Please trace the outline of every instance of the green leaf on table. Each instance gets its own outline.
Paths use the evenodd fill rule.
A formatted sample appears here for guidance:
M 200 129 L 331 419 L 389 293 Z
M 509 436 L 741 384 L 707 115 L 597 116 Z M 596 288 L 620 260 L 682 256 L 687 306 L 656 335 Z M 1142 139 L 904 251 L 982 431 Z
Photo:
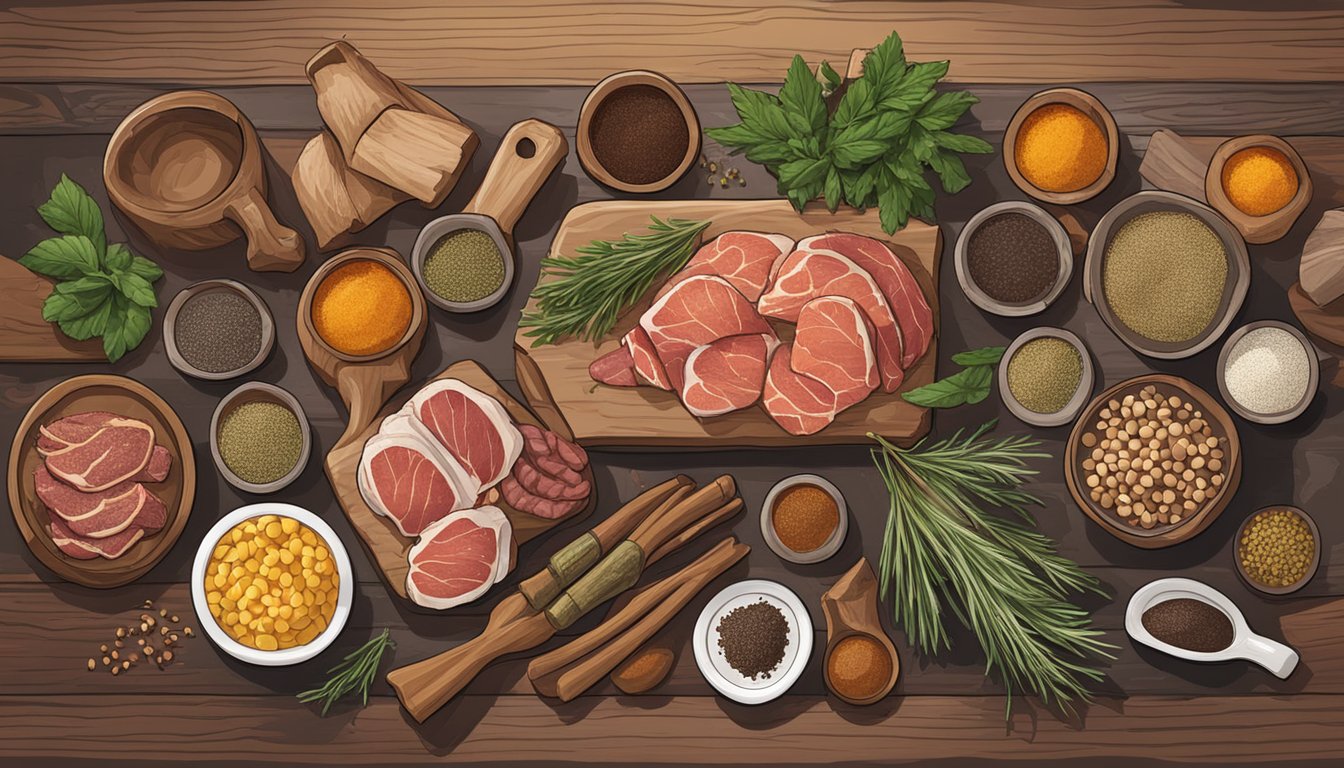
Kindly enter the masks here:
M 89 239 L 94 247 L 96 256 L 101 258 L 106 251 L 106 238 L 102 214 L 97 204 L 84 188 L 62 173 L 61 179 L 54 188 L 49 199 L 37 209 L 39 214 L 53 230 L 65 235 L 83 236 Z
M 875 114 L 875 104 L 872 86 L 865 78 L 852 82 L 841 98 L 830 121 L 831 127 L 833 131 L 843 130 L 856 123 L 871 119 Z
M 743 88 L 733 83 L 728 83 L 730 95 L 744 125 L 759 136 L 780 141 L 787 140 L 792 134 L 784 108 L 779 98 L 769 93 Z M 720 140 L 711 135 L 716 141 Z
M 152 318 L 149 309 L 135 304 L 122 295 L 116 294 L 111 298 L 112 307 L 103 336 L 105 353 L 110 363 L 115 362 L 142 342 L 150 329 Z
M 902 394 L 903 399 L 916 405 L 928 408 L 946 408 L 981 402 L 988 396 L 993 378 L 993 367 L 986 365 L 977 365 L 962 370 L 952 375 Z
M 952 356 L 952 361 L 960 366 L 994 365 L 1000 362 L 1006 349 L 1002 346 L 989 346 L 982 348 L 960 352 Z
M 821 85 L 802 57 L 795 54 L 779 94 L 779 99 L 797 136 L 815 134 L 825 128 L 827 120 L 826 108 Z
M 71 280 L 60 282 L 53 288 L 53 295 L 59 295 L 74 302 L 84 310 L 81 314 L 90 312 L 106 300 L 113 293 L 113 286 L 108 277 L 101 274 L 94 274 Z
M 876 85 L 875 100 L 879 102 L 888 95 L 887 90 L 899 82 L 906 72 L 908 66 L 904 54 L 902 40 L 896 32 L 892 32 L 884 41 L 873 48 L 864 59 L 862 79 Z
M 967 187 L 971 180 L 960 157 L 956 154 L 939 151 L 930 156 L 929 163 L 937 175 L 944 191 L 951 195 Z
M 942 130 L 952 127 L 973 104 L 978 103 L 979 99 L 971 93 L 963 91 L 943 92 L 923 104 L 917 113 L 916 120 L 925 130 L 934 131 Z
M 827 172 L 823 188 L 823 194 L 828 209 L 830 213 L 835 213 L 839 205 L 843 200 L 844 196 L 839 173 L 833 165 Z
M 839 88 L 843 82 L 842 76 L 835 70 L 832 67 L 828 61 L 822 61 L 819 67 L 820 73 L 826 84 L 824 91 L 825 95 L 829 95 Z
M 152 283 L 155 282 L 163 276 L 163 271 L 152 261 L 144 257 L 138 255 L 134 255 L 130 266 L 129 271 L 139 276 Z
M 112 276 L 112 280 L 122 295 L 129 299 L 137 305 L 148 308 L 157 307 L 157 302 L 152 285 L 144 278 L 132 272 L 126 272 Z
M 974 154 L 989 154 L 994 151 L 993 146 L 978 137 L 952 133 L 945 131 L 936 131 L 933 135 L 933 140 L 938 147 L 952 152 Z
M 103 261 L 103 267 L 114 274 L 129 270 L 134 262 L 135 257 L 124 244 L 117 243 L 109 245 Z
M 905 187 L 898 184 L 893 183 L 880 190 L 878 202 L 880 223 L 885 233 L 891 234 L 905 227 L 908 222 L 911 201 L 909 192 Z
M 36 273 L 59 279 L 76 279 L 99 271 L 99 257 L 95 244 L 85 235 L 64 235 L 43 240 L 17 261 L 21 264 Z
M 81 341 L 104 334 L 114 306 L 113 301 L 104 301 L 95 309 L 87 314 L 71 319 L 59 321 L 59 326 L 63 334 L 73 339 Z
M 48 322 L 59 322 L 76 319 L 88 313 L 88 308 L 80 303 L 77 298 L 53 292 L 43 301 L 42 312 L 43 319 Z

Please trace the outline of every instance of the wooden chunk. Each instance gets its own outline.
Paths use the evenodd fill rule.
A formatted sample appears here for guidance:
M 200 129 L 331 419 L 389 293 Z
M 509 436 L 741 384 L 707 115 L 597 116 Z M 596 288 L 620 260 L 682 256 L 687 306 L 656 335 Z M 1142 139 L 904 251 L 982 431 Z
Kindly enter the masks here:
M 1305 242 L 1300 263 L 1299 279 L 1302 290 L 1319 306 L 1327 305 L 1344 295 L 1344 208 L 1326 211 Z
M 1185 195 L 1205 203 L 1205 176 L 1215 147 L 1206 147 L 1189 141 L 1172 131 L 1165 129 L 1159 129 L 1153 133 L 1141 163 L 1139 171 L 1142 177 L 1159 189 Z
M 56 325 L 42 319 L 42 305 L 53 289 L 52 282 L 30 271 L 14 260 L 0 255 L 0 335 L 0 361 L 88 361 L 105 359 L 101 340 L 75 341 L 65 336 Z
M 339 244 L 343 235 L 363 229 L 409 196 L 361 173 L 351 170 L 345 163 L 336 140 L 330 133 L 323 131 L 310 140 L 301 153 L 292 173 L 296 196 L 316 235 L 319 249 L 324 250 Z
M 378 117 L 359 139 L 349 163 L 352 169 L 371 177 L 426 203 L 442 199 L 452 187 L 464 157 L 464 148 L 475 134 L 464 125 L 429 115 L 402 109 L 389 109 Z

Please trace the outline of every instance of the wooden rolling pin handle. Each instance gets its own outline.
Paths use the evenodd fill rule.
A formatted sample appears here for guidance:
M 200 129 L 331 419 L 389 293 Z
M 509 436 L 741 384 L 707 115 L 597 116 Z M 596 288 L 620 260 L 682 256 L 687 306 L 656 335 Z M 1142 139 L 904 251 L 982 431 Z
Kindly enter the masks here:
M 516 124 L 506 133 L 479 189 L 465 207 L 463 212 L 487 215 L 494 219 L 503 233 L 509 238 L 523 212 L 551 174 L 564 160 L 568 152 L 568 144 L 563 134 L 556 126 L 530 118 Z
M 253 271 L 272 271 L 293 272 L 303 263 L 305 252 L 303 239 L 297 232 L 280 224 L 275 218 L 260 191 L 253 188 L 248 190 L 241 199 L 231 201 L 226 208 L 226 215 L 244 231 L 248 242 L 247 261 Z
M 596 566 L 570 587 L 546 609 L 546 617 L 557 630 L 562 630 L 570 626 L 589 611 L 606 601 L 635 585 L 641 575 L 644 564 L 644 552 L 635 542 L 628 540 L 622 542 Z
M 536 610 L 542 610 L 559 596 L 564 586 L 574 582 L 603 556 L 601 546 L 595 535 L 590 531 L 571 542 L 552 556 L 546 569 L 521 582 L 518 589 L 527 599 L 529 604 Z

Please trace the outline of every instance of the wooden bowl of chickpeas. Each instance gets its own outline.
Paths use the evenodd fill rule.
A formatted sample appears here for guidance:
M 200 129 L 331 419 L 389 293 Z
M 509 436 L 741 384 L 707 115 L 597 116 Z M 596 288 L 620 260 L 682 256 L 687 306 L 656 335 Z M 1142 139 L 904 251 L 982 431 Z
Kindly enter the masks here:
M 296 664 L 316 656 L 336 638 L 347 620 L 353 599 L 353 576 L 348 553 L 329 525 L 311 512 L 293 505 L 268 502 L 241 507 L 220 519 L 204 537 L 192 570 L 192 600 L 201 626 L 213 643 L 238 660 L 265 666 Z
M 1065 475 L 1069 491 L 1080 508 L 1107 532 L 1132 545 L 1150 549 L 1170 546 L 1192 538 L 1210 525 L 1226 507 L 1238 487 L 1241 471 L 1240 447 L 1235 424 L 1226 410 L 1204 390 L 1184 379 L 1167 375 L 1149 375 L 1128 380 L 1105 390 L 1086 407 L 1072 429 L 1065 453 Z

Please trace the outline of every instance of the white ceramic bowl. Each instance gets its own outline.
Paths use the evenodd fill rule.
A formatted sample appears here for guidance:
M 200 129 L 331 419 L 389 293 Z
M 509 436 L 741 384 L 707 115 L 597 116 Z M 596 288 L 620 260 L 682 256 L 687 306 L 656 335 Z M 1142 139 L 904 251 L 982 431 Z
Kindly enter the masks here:
M 282 666 L 295 664 L 311 659 L 327 648 L 341 631 L 348 619 L 353 601 L 354 574 L 347 551 L 333 529 L 323 520 L 308 510 L 289 504 L 274 502 L 264 502 L 238 508 L 218 520 L 205 536 L 196 554 L 191 577 L 191 590 L 193 605 L 201 627 L 215 645 L 236 659 L 260 666 Z M 264 651 L 239 643 L 220 627 L 207 605 L 203 579 L 213 550 L 225 533 L 242 521 L 268 514 L 290 517 L 311 529 L 323 539 L 336 565 L 339 579 L 337 604 L 335 612 L 326 629 L 309 643 L 292 648 L 274 651 Z
M 811 619 L 799 596 L 783 585 L 769 580 L 746 580 L 726 587 L 711 599 L 699 616 L 693 637 L 694 655 L 701 673 L 714 689 L 733 701 L 751 705 L 768 702 L 784 694 L 800 677 L 812 652 L 814 634 Z M 730 666 L 719 648 L 717 627 L 721 618 L 733 609 L 754 603 L 762 599 L 778 608 L 788 621 L 788 644 L 783 658 L 768 678 L 749 679 Z
M 761 532 L 769 548 L 784 560 L 800 564 L 809 564 L 823 561 L 834 555 L 842 546 L 847 534 L 848 524 L 847 506 L 844 497 L 836 486 L 824 478 L 814 474 L 799 474 L 781 480 L 772 487 L 765 498 L 760 515 Z M 776 499 L 782 492 L 799 485 L 812 485 L 821 489 L 831 496 L 837 507 L 839 516 L 837 526 L 828 539 L 817 549 L 807 552 L 796 552 L 785 546 L 776 533 L 773 523 L 773 510 Z

